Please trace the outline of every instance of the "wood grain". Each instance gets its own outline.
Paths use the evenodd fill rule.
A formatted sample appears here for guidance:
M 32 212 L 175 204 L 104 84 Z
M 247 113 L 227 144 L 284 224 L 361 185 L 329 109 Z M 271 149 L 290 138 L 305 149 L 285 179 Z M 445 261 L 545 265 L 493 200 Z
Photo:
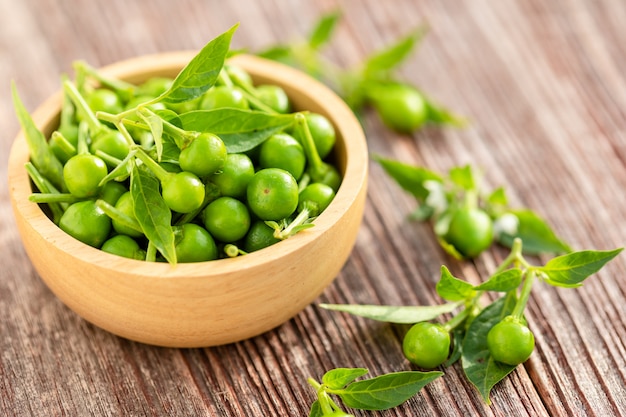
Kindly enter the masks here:
M 412 0 L 316 1 L 283 0 L 226 2 L 181 0 L 84 2 L 68 0 L 0 0 L 0 147 L 5 159 L 18 129 L 10 98 L 10 80 L 15 80 L 26 105 L 32 110 L 59 87 L 59 74 L 71 71 L 71 61 L 80 58 L 98 66 L 141 54 L 198 48 L 236 22 L 241 23 L 233 45 L 256 50 L 305 35 L 321 13 L 340 8 L 344 18 L 326 54 L 340 65 L 351 66 L 424 22 L 430 29 L 418 51 L 403 66 L 400 74 L 438 101 L 471 119 L 468 129 L 428 128 L 408 137 L 387 131 L 372 112 L 363 119 L 371 152 L 442 171 L 467 162 L 483 168 L 487 187 L 505 186 L 512 204 L 538 211 L 575 249 L 610 249 L 623 246 L 626 239 L 626 31 L 626 3 L 620 0 L 490 1 Z M 161 349 L 120 339 L 85 322 L 60 303 L 37 276 L 21 245 L 11 212 L 5 179 L 0 187 L 0 242 L 5 256 L 0 275 L 0 415 L 33 416 L 93 415 L 106 416 L 304 416 L 315 397 L 305 381 L 335 367 L 367 367 L 373 375 L 410 368 L 399 349 L 403 328 L 319 309 L 316 302 L 403 304 L 430 304 L 440 302 L 434 290 L 440 266 L 446 263 L 453 273 L 474 283 L 494 269 L 507 252 L 497 246 L 472 263 L 458 263 L 440 251 L 429 226 L 407 220 L 414 203 L 372 161 L 365 216 L 354 251 L 333 285 L 311 306 L 276 330 L 240 343 L 206 349 Z M 353 412 L 358 416 L 466 415 L 499 416 L 523 415 L 604 416 L 626 415 L 626 264 L 623 254 L 578 290 L 556 289 L 541 284 L 534 287 L 527 315 L 537 339 L 537 349 L 529 361 L 493 390 L 491 407 L 484 405 L 457 365 L 402 406 L 386 412 Z M 7 179 L 7 164 L 0 164 L 0 176 Z

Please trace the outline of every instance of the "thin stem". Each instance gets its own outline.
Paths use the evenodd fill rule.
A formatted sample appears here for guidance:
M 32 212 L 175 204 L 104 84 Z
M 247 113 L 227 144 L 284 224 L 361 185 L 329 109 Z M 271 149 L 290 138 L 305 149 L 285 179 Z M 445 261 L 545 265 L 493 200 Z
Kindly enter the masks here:
M 135 85 L 116 78 L 106 77 L 95 69 L 83 61 L 76 61 L 74 64 L 76 71 L 82 71 L 84 74 L 89 75 L 95 79 L 101 84 L 114 90 L 119 94 L 124 96 L 124 99 L 127 100 L 131 97 L 136 87 Z
M 152 242 L 148 242 L 148 245 L 146 253 L 146 261 L 149 262 L 156 262 L 156 255 L 157 251 L 156 247 Z
M 77 108 L 82 113 L 85 118 L 86 122 L 88 123 L 90 132 L 94 134 L 103 127 L 83 97 L 71 81 L 67 80 L 63 82 L 63 86 L 64 90 L 68 95 Z
M 536 275 L 535 270 L 531 269 L 525 272 L 525 276 L 526 275 L 521 291 L 519 298 L 511 314 L 514 318 L 521 319 L 522 317 L 531 292 L 532 286 Z
M 296 216 L 293 221 L 289 223 L 287 227 L 282 230 L 276 229 L 274 233 L 274 237 L 278 239 L 283 240 L 295 234 L 294 229 L 299 226 L 302 226 L 305 222 L 309 220 L 310 210 L 305 206 L 303 210 Z
M 519 238 L 515 238 L 512 244 L 511 250 L 509 254 L 502 262 L 499 266 L 494 272 L 494 275 L 498 273 L 503 272 L 507 268 L 508 268 L 511 263 L 516 262 L 524 262 L 522 255 L 522 240 Z
M 325 173 L 324 164 L 318 153 L 314 140 L 309 129 L 306 117 L 301 113 L 297 113 L 295 116 L 295 122 L 296 128 L 300 134 L 301 141 L 310 167 L 311 175 L 315 181 L 317 177 L 322 177 Z
M 152 171 L 159 180 L 161 182 L 167 181 L 173 174 L 168 172 L 155 161 L 140 148 L 137 148 L 136 156 Z
M 59 193 L 59 191 L 44 177 L 41 174 L 31 162 L 27 162 L 25 165 L 25 168 L 31 179 L 40 192 L 45 193 Z M 49 207 L 52 213 L 54 223 L 58 224 L 60 219 L 63 214 L 65 206 L 61 204 L 55 203 L 49 203 Z
M 450 332 L 452 331 L 466 320 L 469 315 L 470 311 L 470 309 L 469 308 L 465 308 L 460 312 L 445 323 L 443 326 L 446 331 Z
M 117 222 L 121 225 L 139 232 L 144 233 L 138 221 L 134 218 L 128 215 L 112 205 L 103 200 L 98 199 L 96 202 L 96 206 L 102 210 L 106 215 Z
M 279 113 L 264 103 L 259 99 L 253 86 L 236 79 L 234 83 L 231 78 L 227 78 L 230 83 L 230 87 L 234 85 L 240 89 L 246 99 L 251 105 L 259 110 L 272 114 L 277 114 Z
M 77 151 L 76 147 L 70 142 L 65 137 L 60 131 L 54 131 L 51 137 L 51 141 L 55 141 L 61 150 L 68 155 L 76 155 Z
M 108 122 L 114 124 L 117 129 L 124 137 L 128 145 L 132 146 L 135 142 L 131 135 L 126 128 L 124 124 L 125 118 L 119 116 L 124 113 L 116 115 L 101 111 L 96 112 L 96 117 L 100 120 Z
M 72 203 L 82 200 L 70 193 L 34 193 L 29 196 L 29 201 L 34 202 L 39 204 L 62 203 Z
M 103 160 L 108 164 L 114 167 L 119 166 L 123 161 L 113 156 L 108 154 L 101 150 L 96 150 L 95 155 L 102 159 Z
M 62 107 L 59 126 L 61 128 L 73 124 L 73 120 L 75 115 L 75 108 L 73 102 L 65 90 L 63 93 Z M 66 75 L 62 75 L 62 82 L 68 81 L 70 79 Z

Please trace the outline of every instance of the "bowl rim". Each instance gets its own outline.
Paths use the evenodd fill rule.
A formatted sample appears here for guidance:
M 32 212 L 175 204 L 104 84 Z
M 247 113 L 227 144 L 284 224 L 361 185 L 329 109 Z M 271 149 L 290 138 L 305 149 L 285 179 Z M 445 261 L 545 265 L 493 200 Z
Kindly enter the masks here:
M 29 153 L 23 129 L 19 131 L 12 145 L 9 158 L 9 192 L 15 215 L 21 215 L 32 230 L 70 256 L 77 257 L 76 252 L 80 252 L 80 259 L 100 266 L 113 272 L 164 279 L 183 276 L 189 278 L 227 274 L 270 263 L 305 246 L 314 241 L 344 216 L 367 182 L 369 156 L 365 135 L 360 123 L 352 111 L 338 95 L 323 83 L 300 71 L 282 64 L 252 55 L 240 54 L 229 58 L 228 62 L 248 68 L 254 67 L 255 78 L 280 78 L 282 83 L 295 90 L 314 89 L 316 93 L 306 97 L 317 103 L 320 108 L 332 107 L 331 119 L 345 148 L 346 161 L 342 182 L 333 201 L 315 221 L 315 226 L 267 248 L 247 254 L 243 257 L 227 258 L 195 263 L 178 263 L 174 266 L 167 263 L 147 263 L 142 260 L 134 260 L 120 257 L 89 246 L 68 235 L 51 221 L 39 206 L 28 199 L 31 193 L 30 180 L 24 166 L 29 159 Z M 116 62 L 98 69 L 104 74 L 130 81 L 166 73 L 176 67 L 180 70 L 198 51 L 174 51 L 140 56 Z M 62 94 L 59 90 L 42 103 L 31 115 L 38 128 L 44 131 L 54 128 L 60 110 Z M 350 132 L 350 141 L 345 138 L 346 132 Z

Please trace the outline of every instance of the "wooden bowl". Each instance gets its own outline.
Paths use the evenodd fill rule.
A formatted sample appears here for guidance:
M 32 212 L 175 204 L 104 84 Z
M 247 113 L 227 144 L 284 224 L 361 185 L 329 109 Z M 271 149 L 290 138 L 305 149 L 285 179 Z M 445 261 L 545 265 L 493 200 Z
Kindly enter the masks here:
M 248 70 L 256 83 L 270 83 L 282 86 L 291 98 L 295 108 L 321 113 L 333 122 L 338 135 L 334 156 L 344 180 L 332 203 L 315 221 L 315 226 L 265 249 L 236 258 L 177 265 L 132 260 L 108 254 L 84 244 L 66 234 L 49 219 L 38 205 L 28 200 L 32 190 L 24 165 L 30 158 L 23 132 L 19 133 L 12 147 L 9 162 L 9 184 L 11 201 L 17 225 L 27 253 L 40 276 L 55 295 L 72 310 L 91 323 L 119 336 L 148 344 L 173 347 L 201 347 L 225 344 L 246 339 L 273 329 L 296 315 L 322 293 L 343 267 L 354 245 L 364 210 L 368 164 L 367 147 L 362 127 L 346 104 L 328 88 L 305 74 L 286 66 L 253 56 L 240 55 L 230 61 Z M 157 76 L 175 76 L 196 52 L 176 52 L 136 58 L 114 64 L 102 69 L 104 73 L 135 83 Z M 58 92 L 33 113 L 34 122 L 48 136 L 58 125 L 62 94 Z

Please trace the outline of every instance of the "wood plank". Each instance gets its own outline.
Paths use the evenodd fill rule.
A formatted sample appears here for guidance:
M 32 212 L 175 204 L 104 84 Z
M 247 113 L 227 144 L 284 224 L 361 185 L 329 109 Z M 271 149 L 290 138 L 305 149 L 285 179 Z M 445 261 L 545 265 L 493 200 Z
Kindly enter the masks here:
M 576 249 L 610 249 L 624 245 L 626 233 L 626 92 L 625 2 L 621 1 L 479 1 L 470 2 L 397 0 L 393 2 L 286 1 L 195 2 L 191 0 L 142 2 L 111 0 L 105 3 L 0 0 L 0 131 L 0 154 L 7 155 L 18 128 L 10 97 L 10 79 L 14 79 L 29 110 L 59 87 L 59 74 L 71 71 L 71 61 L 80 58 L 98 66 L 136 55 L 178 49 L 196 49 L 237 21 L 241 23 L 233 44 L 255 50 L 303 36 L 321 13 L 340 8 L 344 18 L 325 54 L 343 66 L 355 65 L 370 53 L 391 43 L 423 22 L 431 28 L 416 53 L 409 57 L 399 73 L 440 102 L 471 119 L 467 129 L 428 128 L 408 137 L 389 132 L 371 110 L 363 119 L 371 152 L 442 171 L 467 162 L 483 168 L 487 188 L 506 187 L 512 204 L 537 210 Z M 400 351 L 405 326 L 391 325 L 320 309 L 316 302 L 412 305 L 440 303 L 434 289 L 442 263 L 448 265 L 454 274 L 476 283 L 489 274 L 508 251 L 495 247 L 473 262 L 458 262 L 441 252 L 429 225 L 406 219 L 416 204 L 372 161 L 367 207 L 355 250 L 336 280 L 317 301 L 292 320 L 267 334 L 235 344 L 207 349 L 164 349 L 123 340 L 86 323 L 61 304 L 39 280 L 22 248 L 13 221 L 6 187 L 0 187 L 0 243 L 6 257 L 0 272 L 0 415 L 160 415 L 261 416 L 306 415 L 315 394 L 305 381 L 335 367 L 367 367 L 372 375 L 411 368 Z M 540 283 L 534 288 L 526 315 L 537 339 L 537 348 L 530 360 L 494 389 L 491 406 L 484 405 L 475 389 L 465 380 L 459 363 L 398 409 L 386 412 L 354 412 L 355 416 L 376 415 L 530 415 L 626 415 L 626 262 L 621 255 L 578 290 L 556 289 Z M 6 178 L 6 164 L 0 164 L 0 174 Z

